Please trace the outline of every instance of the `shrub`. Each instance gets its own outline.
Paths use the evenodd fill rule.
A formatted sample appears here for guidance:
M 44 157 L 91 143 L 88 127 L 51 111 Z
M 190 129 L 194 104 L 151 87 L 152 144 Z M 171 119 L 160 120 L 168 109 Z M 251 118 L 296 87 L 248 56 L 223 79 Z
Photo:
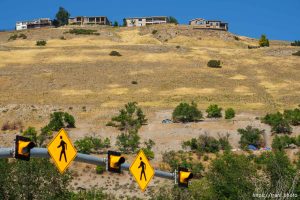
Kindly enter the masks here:
M 3 131 L 10 130 L 11 130 L 11 127 L 9 122 L 5 122 L 2 126 L 1 130 Z
M 233 108 L 229 108 L 225 110 L 225 119 L 231 119 L 235 117 L 235 112 Z
M 271 126 L 272 128 L 272 132 L 279 133 L 291 133 L 292 131 L 292 129 L 289 124 L 287 120 L 285 119 L 283 114 L 279 112 L 271 114 L 267 114 L 262 120 L 262 122 L 267 124 Z
M 96 167 L 96 173 L 99 174 L 103 174 L 105 172 L 106 168 L 105 166 L 100 165 Z
M 50 121 L 46 127 L 44 127 L 45 129 L 45 131 L 58 131 L 62 128 L 66 127 L 71 128 L 75 128 L 75 120 L 73 116 L 66 112 L 55 112 L 50 115 Z
M 210 118 L 218 118 L 222 117 L 222 112 L 221 114 L 222 108 L 220 107 L 217 106 L 219 105 L 213 104 L 209 106 L 206 111 L 207 113 L 207 117 Z
M 18 130 L 18 129 L 22 130 L 23 128 L 22 122 L 20 121 L 15 121 L 10 123 L 8 120 L 7 122 L 5 122 L 2 126 L 1 130 L 5 131 L 8 130 Z
M 261 37 L 259 41 L 259 46 L 262 47 L 269 47 L 269 41 L 266 36 L 267 35 L 262 34 L 264 35 L 261 35 Z
M 234 36 L 234 38 L 237 42 L 238 41 L 240 40 L 238 36 Z
M 150 160 L 154 159 L 154 151 L 153 153 L 152 148 L 155 144 L 155 142 L 153 140 L 149 139 L 149 140 L 144 142 L 145 148 L 143 148 L 143 150 L 147 158 Z
M 213 68 L 221 68 L 221 61 L 219 60 L 210 60 L 209 62 L 208 60 L 207 66 Z
M 89 154 L 93 152 L 97 153 L 100 150 L 105 148 L 109 148 L 110 146 L 110 141 L 107 137 L 103 142 L 100 138 L 86 136 L 82 139 L 78 140 L 75 141 L 75 146 L 78 151 L 78 152 L 82 153 Z
M 139 83 L 136 81 L 133 81 L 130 83 L 135 85 Z
M 228 140 L 229 136 L 230 135 L 228 135 L 224 137 L 220 137 L 219 140 L 207 135 L 201 135 L 196 139 L 197 138 L 193 138 L 190 140 L 183 142 L 182 146 L 183 148 L 190 147 L 192 151 L 193 150 L 201 153 L 205 152 L 206 153 L 215 153 L 219 151 L 220 150 L 227 150 L 231 149 L 231 147 Z
M 155 156 L 153 151 L 151 149 L 143 148 L 142 149 L 148 159 L 149 160 L 155 159 L 154 158 Z
M 116 145 L 119 147 L 120 151 L 124 152 L 125 153 L 132 153 L 136 151 L 139 147 L 140 144 L 139 139 L 140 141 L 140 136 L 136 133 L 138 132 L 132 131 L 134 132 L 126 133 L 122 133 L 119 135 L 117 137 Z
M 192 102 L 191 105 L 187 103 L 180 103 L 174 110 L 172 114 L 173 121 L 176 122 L 193 122 L 201 120 L 203 116 L 202 115 L 201 111 L 198 110 L 197 105 L 196 103 Z
M 19 34 L 19 38 L 26 39 L 27 39 L 27 37 L 24 33 L 20 33 L 22 34 Z
M 67 33 L 78 35 L 95 35 L 97 31 L 98 30 L 84 29 L 72 29 Z
M 36 46 L 44 46 L 48 43 L 44 40 L 40 40 L 36 41 Z
M 175 47 L 178 49 L 182 48 L 178 45 L 178 46 Z
M 291 125 L 296 126 L 300 125 L 300 109 L 297 108 L 293 110 L 285 110 L 283 114 L 284 117 Z
M 192 157 L 191 154 L 181 151 L 176 152 L 174 151 L 170 151 L 162 154 L 162 158 L 164 163 L 167 163 L 170 167 L 172 172 L 173 170 L 178 169 L 178 165 L 179 166 L 190 169 L 194 175 L 194 177 L 202 177 L 202 174 L 204 170 L 204 166 L 199 162 L 194 162 Z
M 154 36 L 158 31 L 157 30 L 153 30 L 152 33 Z
M 61 36 L 60 38 L 61 40 L 65 40 L 67 39 L 63 36 Z
M 111 51 L 109 55 L 112 56 L 123 56 L 117 51 Z
M 75 121 L 74 117 L 66 112 L 64 114 L 64 120 L 67 124 L 67 127 L 70 128 L 75 128 Z
M 292 54 L 292 55 L 296 56 L 300 56 L 300 51 L 298 51 Z
M 8 40 L 10 41 L 11 40 L 15 40 L 19 37 L 18 36 L 17 34 L 14 34 L 10 36 Z
M 262 147 L 264 145 L 263 138 L 261 137 L 264 132 L 264 130 L 260 130 L 251 126 L 248 126 L 244 129 L 238 129 L 238 133 L 241 135 L 240 142 L 239 141 L 241 148 L 246 150 L 248 147 L 248 145 L 252 145 L 258 148 Z
M 272 148 L 276 150 L 282 150 L 288 147 L 289 147 L 290 144 L 296 143 L 295 138 L 290 138 L 290 137 L 286 135 L 282 136 L 278 136 L 276 135 L 272 142 Z
M 295 42 L 291 43 L 291 46 L 300 46 L 300 40 L 297 41 L 296 39 Z

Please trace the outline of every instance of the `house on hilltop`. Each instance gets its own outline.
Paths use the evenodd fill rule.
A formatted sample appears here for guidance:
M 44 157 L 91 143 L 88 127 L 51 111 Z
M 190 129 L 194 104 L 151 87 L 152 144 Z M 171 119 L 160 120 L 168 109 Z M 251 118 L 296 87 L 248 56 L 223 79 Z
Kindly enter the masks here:
M 68 19 L 69 26 L 70 25 L 111 25 L 111 23 L 107 17 L 105 16 L 78 16 L 76 17 L 72 17 Z
M 151 25 L 156 24 L 165 24 L 169 22 L 169 18 L 166 16 L 149 16 L 147 17 L 134 17 L 126 18 L 124 19 L 126 23 L 127 27 L 135 27 Z
M 52 26 L 52 20 L 51 22 L 50 18 L 39 18 L 41 19 L 37 19 L 28 21 L 20 21 L 16 22 L 16 30 L 21 30 L 32 29 L 37 28 L 48 27 Z
M 193 26 L 193 28 L 198 29 L 208 29 L 221 30 L 228 31 L 228 23 L 223 22 L 219 20 L 206 20 L 202 18 L 195 18 L 197 19 L 190 20 L 189 25 Z

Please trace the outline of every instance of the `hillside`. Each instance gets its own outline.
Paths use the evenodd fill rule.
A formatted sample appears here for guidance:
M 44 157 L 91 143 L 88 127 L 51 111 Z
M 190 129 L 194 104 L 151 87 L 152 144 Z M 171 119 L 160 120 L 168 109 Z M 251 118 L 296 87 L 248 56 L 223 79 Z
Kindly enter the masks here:
M 74 141 L 86 135 L 109 137 L 114 145 L 118 131 L 105 126 L 111 117 L 128 102 L 135 101 L 143 108 L 149 121 L 148 125 L 141 129 L 141 140 L 151 139 L 155 140 L 154 152 L 156 156 L 152 163 L 156 167 L 160 166 L 163 151 L 180 150 L 182 141 L 207 133 L 215 137 L 229 133 L 230 141 L 234 148 L 239 148 L 239 136 L 236 130 L 251 125 L 266 130 L 268 146 L 272 137 L 269 125 L 261 124 L 257 117 L 266 113 L 296 107 L 300 101 L 300 61 L 298 56 L 292 56 L 299 48 L 290 46 L 289 42 L 281 41 L 271 41 L 269 48 L 248 49 L 248 45 L 257 46 L 258 40 L 242 36 L 238 36 L 229 32 L 206 30 L 194 30 L 187 26 L 160 25 L 140 28 L 85 27 L 83 28 L 97 30 L 97 35 L 78 35 L 67 33 L 72 27 L 30 30 L 19 32 L 0 32 L 0 125 L 8 121 L 21 121 L 24 127 L 33 126 L 40 128 L 49 121 L 49 114 L 54 111 L 66 111 L 75 116 L 77 128 L 68 132 Z M 179 124 L 161 124 L 162 119 L 171 118 L 173 108 L 183 101 L 189 102 L 195 101 L 203 112 L 211 104 L 217 104 L 224 108 L 233 107 L 238 113 L 234 121 L 208 119 L 201 123 Z M 74 188 L 79 187 L 89 188 L 106 185 L 112 192 L 115 184 L 110 180 L 94 174 L 94 167 L 76 163 L 71 168 L 82 169 L 72 184 Z M 129 185 L 129 175 L 118 177 L 118 184 L 124 185 L 124 191 L 131 195 L 133 190 L 139 195 L 136 185 Z M 0 135 L 0 146 L 10 147 L 16 131 L 6 132 Z M 212 59 L 222 60 L 222 68 L 209 68 L 206 63 Z M 28 39 L 7 40 L 15 33 L 24 33 Z M 43 47 L 36 46 L 36 40 L 47 40 L 47 45 Z M 294 128 L 293 135 L 300 135 L 300 126 Z M 110 51 L 117 51 L 123 56 L 110 56 Z M 156 178 L 152 186 L 164 181 Z M 134 158 L 130 154 L 129 161 Z

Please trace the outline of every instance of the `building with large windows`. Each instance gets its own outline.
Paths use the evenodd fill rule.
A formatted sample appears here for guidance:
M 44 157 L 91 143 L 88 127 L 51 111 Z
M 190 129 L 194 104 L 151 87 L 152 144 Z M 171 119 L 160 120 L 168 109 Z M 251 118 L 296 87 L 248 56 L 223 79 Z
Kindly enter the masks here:
M 165 24 L 169 22 L 169 18 L 165 16 L 151 16 L 147 17 L 135 17 L 125 18 L 126 23 L 127 27 L 135 27 L 151 25 L 156 24 Z
M 210 29 L 221 30 L 228 31 L 228 23 L 223 22 L 219 20 L 206 20 L 202 18 L 195 18 L 197 19 L 190 20 L 189 25 L 193 26 L 193 28 L 206 29 Z
M 107 17 L 105 16 L 79 16 L 75 17 L 70 17 L 68 21 L 69 25 L 111 25 L 111 23 Z

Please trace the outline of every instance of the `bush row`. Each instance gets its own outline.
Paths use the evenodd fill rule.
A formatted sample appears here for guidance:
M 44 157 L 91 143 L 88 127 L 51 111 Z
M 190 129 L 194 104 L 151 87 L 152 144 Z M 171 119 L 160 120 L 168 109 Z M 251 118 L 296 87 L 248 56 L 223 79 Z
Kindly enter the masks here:
M 23 39 L 27 39 L 27 36 L 23 33 L 19 34 L 18 36 L 18 34 L 14 34 L 10 36 L 8 40 L 10 41 L 11 40 L 15 40 L 19 38 Z
M 67 32 L 65 33 L 68 33 L 78 35 L 99 35 L 101 34 L 97 33 L 97 30 L 85 29 L 72 29 Z
M 190 104 L 186 103 L 180 103 L 174 110 L 172 114 L 172 118 L 174 122 L 194 122 L 199 121 L 203 119 L 203 115 L 201 111 L 197 109 L 197 105 L 194 101 Z M 211 104 L 206 110 L 207 116 L 209 118 L 221 118 L 222 116 L 222 108 L 215 104 Z M 229 108 L 225 110 L 225 119 L 231 119 L 235 117 L 235 113 L 234 109 L 230 108 Z
M 207 135 L 207 134 L 205 135 L 201 135 L 197 138 L 193 138 L 190 140 L 186 141 L 182 143 L 182 146 L 185 150 L 188 146 L 192 151 L 195 151 L 201 153 L 215 153 L 220 151 L 221 150 L 229 150 L 231 149 L 231 145 L 229 143 L 228 138 L 229 140 L 229 135 L 222 137 L 220 135 L 218 140 L 213 137 Z
M 100 150 L 105 148 L 109 148 L 110 146 L 110 140 L 109 138 L 105 138 L 102 142 L 102 139 L 100 138 L 86 136 L 82 139 L 75 141 L 75 146 L 78 151 L 78 152 L 86 154 L 90 154 L 90 153 L 99 151 Z
M 272 128 L 272 132 L 279 133 L 288 133 L 288 134 L 292 132 L 292 128 L 290 125 L 296 126 L 300 125 L 300 109 L 298 108 L 297 108 L 293 110 L 284 110 L 284 112 L 282 113 L 280 112 L 268 114 L 261 120 L 262 122 L 267 124 L 271 126 Z

